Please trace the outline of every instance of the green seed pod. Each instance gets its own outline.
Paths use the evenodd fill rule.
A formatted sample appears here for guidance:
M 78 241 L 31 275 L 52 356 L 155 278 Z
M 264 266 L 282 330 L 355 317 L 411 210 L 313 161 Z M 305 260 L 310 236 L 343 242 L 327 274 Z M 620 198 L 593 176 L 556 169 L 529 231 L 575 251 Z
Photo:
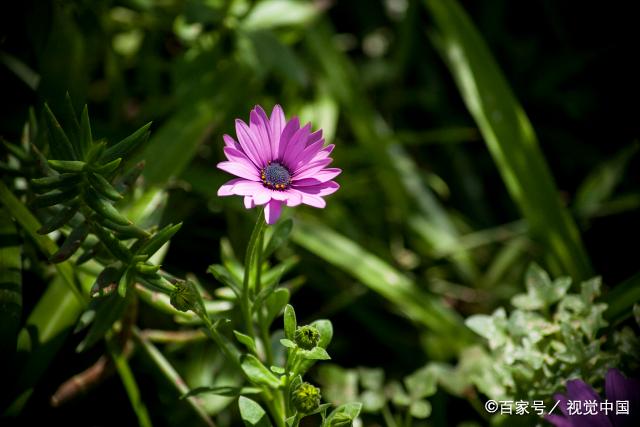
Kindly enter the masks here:
M 304 382 L 297 387 L 292 393 L 291 399 L 294 406 L 298 411 L 304 414 L 307 414 L 314 411 L 320 406 L 321 396 L 320 389 L 306 382 Z
M 295 343 L 301 348 L 305 350 L 310 350 L 317 346 L 320 339 L 320 334 L 318 330 L 315 326 L 310 325 L 306 325 L 297 328 L 295 332 Z

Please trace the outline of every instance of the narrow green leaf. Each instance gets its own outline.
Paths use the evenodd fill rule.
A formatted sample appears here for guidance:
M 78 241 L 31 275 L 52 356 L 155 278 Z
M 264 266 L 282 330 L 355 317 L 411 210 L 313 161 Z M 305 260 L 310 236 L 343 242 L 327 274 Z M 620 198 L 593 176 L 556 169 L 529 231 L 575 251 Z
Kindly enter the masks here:
M 50 261 L 53 263 L 59 263 L 67 260 L 76 252 L 88 236 L 89 228 L 86 223 L 83 222 L 72 230 L 61 246 L 59 250 L 50 257 Z
M 65 125 L 67 134 L 73 148 L 79 159 L 84 159 L 85 153 L 84 148 L 85 148 L 81 140 L 80 131 L 80 125 L 69 93 L 67 92 L 65 96 L 65 107 L 63 110 L 62 120 Z
M 47 104 L 45 102 L 44 109 L 44 114 L 49 136 L 49 143 L 52 156 L 56 159 L 61 160 L 77 160 L 79 158 L 72 145 L 69 139 L 62 128 L 60 124 Z
M 60 190 L 77 185 L 82 179 L 82 174 L 76 173 L 64 173 L 57 175 L 34 179 L 30 180 L 32 184 L 38 192 L 42 192 L 55 189 L 60 189 Z
M 290 293 L 288 289 L 284 288 L 279 288 L 274 291 L 265 301 L 264 305 L 266 308 L 265 321 L 267 325 L 271 325 L 275 318 L 283 311 L 285 307 L 288 303 L 290 298 Z
M 241 417 L 246 427 L 271 427 L 272 425 L 267 414 L 257 402 L 243 396 L 240 396 L 238 403 Z
M 53 169 L 59 172 L 63 173 L 67 172 L 68 173 L 75 173 L 83 171 L 86 165 L 86 163 L 82 161 L 70 160 L 48 160 L 48 165 Z
M 168 225 L 158 232 L 152 236 L 149 240 L 144 243 L 140 249 L 136 251 L 138 254 L 142 254 L 146 255 L 151 256 L 157 252 L 162 246 L 170 240 L 181 227 L 183 223 L 179 223 L 174 225 Z
M 109 175 L 115 171 L 120 165 L 122 162 L 122 158 L 118 158 L 106 163 L 105 163 L 101 165 L 93 167 L 93 170 L 98 173 L 102 175 Z
M 22 273 L 21 238 L 9 212 L 5 208 L 0 207 L 0 252 L 0 326 L 0 359 L 9 362 L 15 352 L 22 311 Z
M 123 274 L 122 269 L 111 266 L 108 266 L 98 275 L 90 291 L 90 295 L 92 298 L 96 298 L 108 296 L 114 293 Z
M 242 291 L 242 286 L 224 266 L 218 264 L 209 266 L 207 271 L 213 275 L 218 281 L 232 289 L 235 295 L 239 297 Z
M 96 213 L 117 224 L 122 225 L 129 225 L 132 223 L 112 205 L 112 202 L 105 200 L 91 188 L 86 188 L 84 192 L 84 199 L 89 207 L 95 211 Z
M 286 338 L 290 340 L 295 340 L 295 333 L 297 326 L 296 317 L 294 309 L 290 304 L 286 304 L 284 311 L 284 329 Z
M 108 163 L 120 158 L 126 158 L 128 154 L 135 150 L 138 147 L 146 142 L 150 134 L 149 129 L 152 123 L 149 122 L 127 137 L 115 144 L 105 150 L 100 159 L 101 164 Z
M 44 235 L 48 234 L 57 229 L 63 226 L 69 222 L 78 211 L 78 206 L 68 206 L 70 207 L 65 207 L 55 214 L 41 227 L 37 231 L 38 234 Z
M 236 397 L 242 395 L 254 394 L 258 394 L 262 391 L 260 388 L 250 387 L 219 386 L 210 387 L 203 386 L 192 389 L 188 392 L 184 394 L 180 397 L 182 399 L 194 396 L 198 396 L 204 394 L 212 394 L 221 396 L 232 397 Z
M 280 380 L 255 357 L 251 354 L 246 354 L 241 361 L 241 366 L 243 371 L 247 377 L 253 384 L 258 385 L 266 386 L 273 389 L 276 389 L 280 387 Z
M 41 195 L 37 195 L 32 201 L 29 205 L 35 208 L 42 208 L 52 206 L 63 203 L 68 202 L 75 198 L 79 193 L 78 187 L 72 187 L 66 189 L 62 191 L 55 190 Z
M 108 180 L 101 175 L 94 173 L 89 172 L 87 175 L 89 181 L 93 188 L 102 196 L 113 201 L 117 201 L 121 200 L 123 196 L 110 184 Z
M 462 348 L 466 342 L 473 338 L 457 313 L 444 305 L 441 301 L 427 294 L 408 278 L 380 259 L 345 237 L 318 223 L 310 224 L 300 221 L 296 225 L 292 237 L 294 242 L 355 277 L 364 285 L 389 300 L 403 313 L 411 319 L 424 325 L 443 336 L 456 337 L 452 348 Z
M 436 23 L 439 32 L 432 37 L 442 56 L 452 73 L 468 109 L 474 118 L 495 161 L 509 192 L 530 225 L 533 235 L 539 238 L 547 248 L 547 264 L 556 276 L 568 274 L 576 279 L 586 279 L 592 276 L 591 266 L 577 228 L 566 208 L 562 205 L 549 168 L 539 148 L 534 130 L 525 113 L 513 94 L 506 80 L 482 37 L 468 16 L 455 0 L 444 1 L 425 0 L 425 4 Z
M 90 348 L 103 338 L 112 327 L 115 321 L 121 318 L 130 299 L 123 298 L 115 294 L 113 294 L 100 301 L 97 309 L 94 320 L 85 337 L 76 348 L 76 352 L 82 352 Z
M 237 340 L 242 344 L 250 351 L 254 354 L 257 354 L 257 351 L 255 342 L 253 338 L 236 330 L 233 331 L 233 332 Z
M 113 256 L 126 264 L 127 264 L 131 261 L 132 255 L 128 247 L 124 244 L 119 241 L 111 232 L 105 229 L 98 225 L 92 228 L 92 232 L 96 234 L 100 240 Z
M 82 152 L 85 153 L 85 158 L 89 158 L 86 154 L 90 152 L 91 148 L 93 148 L 93 141 L 92 134 L 88 112 L 88 107 L 85 105 L 82 112 L 80 126 L 80 141 L 82 145 Z

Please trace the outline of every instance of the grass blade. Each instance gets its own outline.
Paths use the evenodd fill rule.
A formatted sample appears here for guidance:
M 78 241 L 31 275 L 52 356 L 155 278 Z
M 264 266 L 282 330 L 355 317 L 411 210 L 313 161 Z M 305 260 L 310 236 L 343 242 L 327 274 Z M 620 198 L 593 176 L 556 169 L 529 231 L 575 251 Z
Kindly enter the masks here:
M 546 247 L 549 254 L 547 264 L 555 275 L 569 274 L 577 279 L 587 279 L 592 275 L 590 264 L 575 223 L 560 201 L 552 176 L 541 152 L 532 126 L 509 86 L 481 36 L 465 12 L 455 0 L 425 0 L 425 4 L 436 23 L 438 31 L 432 38 L 450 69 L 467 107 L 477 124 L 495 161 L 510 194 L 529 223 L 533 235 L 538 237 Z

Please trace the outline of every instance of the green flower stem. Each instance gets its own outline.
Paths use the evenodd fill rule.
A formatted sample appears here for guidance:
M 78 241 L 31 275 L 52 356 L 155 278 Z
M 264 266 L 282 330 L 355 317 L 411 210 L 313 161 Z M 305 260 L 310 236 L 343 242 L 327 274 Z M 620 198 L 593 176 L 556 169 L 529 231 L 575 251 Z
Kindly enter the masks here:
M 398 427 L 396 420 L 393 417 L 391 413 L 387 404 L 385 403 L 382 409 L 382 415 L 384 419 L 385 423 L 387 427 Z
M 252 338 L 255 339 L 255 334 L 253 324 L 250 296 L 251 286 L 250 279 L 251 273 L 251 269 L 256 251 L 256 247 L 261 240 L 265 230 L 264 209 L 261 209 L 254 227 L 246 250 L 245 259 L 243 283 L 242 294 L 240 300 L 240 306 L 244 319 L 247 334 Z
M 0 201 L 7 209 L 10 213 L 34 241 L 40 250 L 45 256 L 49 257 L 58 251 L 58 246 L 49 237 L 38 234 L 36 231 L 42 227 L 38 220 L 27 208 L 11 191 L 1 180 L 0 182 Z M 72 266 L 69 262 L 63 262 L 54 264 L 54 265 L 60 275 L 83 307 L 87 307 L 87 300 L 77 288 Z
M 138 422 L 141 427 L 151 427 L 152 425 L 147 409 L 140 396 L 140 392 L 130 367 L 123 352 L 119 350 L 113 340 L 113 337 L 107 337 L 106 342 L 109 354 L 112 359 L 125 388 L 131 404 L 138 419 Z

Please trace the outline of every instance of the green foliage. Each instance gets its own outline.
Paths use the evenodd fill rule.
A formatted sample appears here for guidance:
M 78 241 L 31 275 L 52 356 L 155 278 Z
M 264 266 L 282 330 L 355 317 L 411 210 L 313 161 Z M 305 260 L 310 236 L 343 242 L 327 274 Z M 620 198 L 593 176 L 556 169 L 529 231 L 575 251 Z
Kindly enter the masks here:
M 561 390 L 568 379 L 580 378 L 589 384 L 600 384 L 607 370 L 612 367 L 638 363 L 638 353 L 640 343 L 631 330 L 625 329 L 604 335 L 607 324 L 603 317 L 607 305 L 598 301 L 601 291 L 601 283 L 599 277 L 581 283 L 580 293 L 567 293 L 571 283 L 570 278 L 559 278 L 552 282 L 546 272 L 534 264 L 529 269 L 526 276 L 527 293 L 514 296 L 512 300 L 515 309 L 508 314 L 501 307 L 491 315 L 475 315 L 468 318 L 466 322 L 469 327 L 487 340 L 489 351 L 486 356 L 476 359 L 477 369 L 471 380 L 483 393 L 494 399 L 550 399 L 553 393 Z M 619 346 L 617 342 L 625 342 L 624 350 Z

